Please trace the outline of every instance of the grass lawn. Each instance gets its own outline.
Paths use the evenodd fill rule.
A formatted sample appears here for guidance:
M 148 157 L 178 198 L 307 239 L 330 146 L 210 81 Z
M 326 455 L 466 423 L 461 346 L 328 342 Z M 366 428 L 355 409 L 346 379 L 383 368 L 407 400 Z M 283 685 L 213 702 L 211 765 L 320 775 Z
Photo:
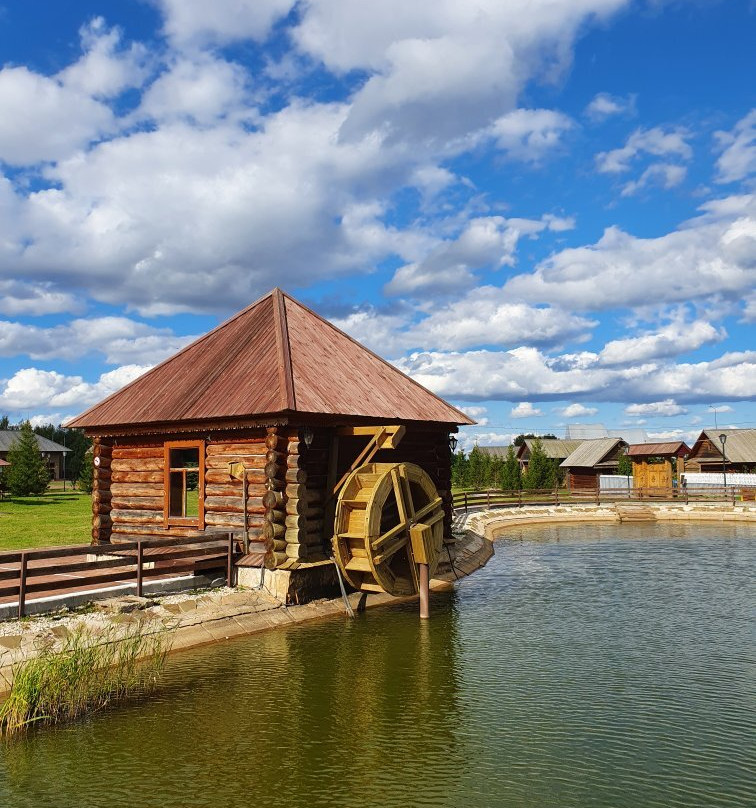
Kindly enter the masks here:
M 77 491 L 50 490 L 40 497 L 10 497 L 0 500 L 0 551 L 77 544 L 88 544 L 91 540 L 91 495 Z

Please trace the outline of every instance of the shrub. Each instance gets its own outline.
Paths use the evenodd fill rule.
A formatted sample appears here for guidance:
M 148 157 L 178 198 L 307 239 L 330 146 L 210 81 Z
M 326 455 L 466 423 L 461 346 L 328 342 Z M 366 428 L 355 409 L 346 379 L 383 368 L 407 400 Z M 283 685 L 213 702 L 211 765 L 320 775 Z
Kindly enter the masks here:
M 37 723 L 55 723 L 72 720 L 134 694 L 146 692 L 155 685 L 162 670 L 172 637 L 168 628 L 148 634 L 138 625 L 119 636 L 117 627 L 111 626 L 102 633 L 94 635 L 80 628 L 67 636 L 62 649 L 45 648 L 39 655 L 20 664 L 15 670 L 10 694 L 0 709 L 0 731 L 6 735 L 16 734 Z

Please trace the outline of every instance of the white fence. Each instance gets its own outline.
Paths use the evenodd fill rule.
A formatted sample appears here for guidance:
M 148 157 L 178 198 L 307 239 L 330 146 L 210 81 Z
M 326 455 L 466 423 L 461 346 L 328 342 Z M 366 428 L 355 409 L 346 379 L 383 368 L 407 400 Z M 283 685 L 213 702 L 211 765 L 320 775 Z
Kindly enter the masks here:
M 632 476 L 617 475 L 599 475 L 599 485 L 602 490 L 613 490 L 618 489 L 625 490 L 632 489 L 634 485 L 633 478 Z
M 724 475 L 721 473 L 702 472 L 692 473 L 685 472 L 684 476 L 688 486 L 697 488 L 710 487 L 722 487 L 724 484 Z M 744 487 L 756 487 L 756 474 L 746 473 L 727 473 L 726 478 L 727 486 Z

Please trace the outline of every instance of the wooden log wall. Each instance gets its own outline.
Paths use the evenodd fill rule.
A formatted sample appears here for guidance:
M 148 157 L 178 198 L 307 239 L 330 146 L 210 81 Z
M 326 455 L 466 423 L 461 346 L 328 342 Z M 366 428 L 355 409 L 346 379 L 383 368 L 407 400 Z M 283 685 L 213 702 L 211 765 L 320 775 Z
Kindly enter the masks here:
M 294 432 L 288 435 L 287 440 L 285 482 L 285 543 L 284 552 L 286 558 L 280 560 L 279 567 L 288 568 L 298 566 L 300 562 L 311 562 L 323 560 L 325 556 L 323 549 L 323 502 L 321 492 L 311 490 L 308 484 L 308 475 L 304 465 L 304 457 L 307 451 L 304 443 L 300 442 L 298 434 Z
M 136 535 L 188 536 L 197 533 L 197 526 L 164 526 L 164 442 L 163 438 L 147 439 L 116 439 L 112 451 L 111 475 L 108 479 L 108 492 L 113 541 Z M 262 540 L 265 512 L 264 498 L 268 488 L 266 435 L 262 428 L 257 434 L 242 438 L 237 436 L 207 441 L 205 448 L 205 478 L 204 505 L 206 529 L 228 529 L 241 532 L 244 526 L 243 482 L 229 475 L 229 462 L 242 462 L 247 469 L 248 523 L 251 540 Z
M 112 493 L 111 489 L 112 467 L 112 448 L 111 444 L 98 437 L 93 442 L 93 452 L 95 460 L 93 477 L 92 504 L 93 519 L 92 524 L 92 544 L 107 543 L 111 541 L 113 519 L 112 514 Z
M 243 481 L 229 476 L 229 463 L 240 462 L 248 470 L 246 474 L 247 496 L 247 525 L 251 541 L 259 541 L 262 537 L 265 512 L 264 497 L 267 490 L 266 483 L 267 446 L 264 432 L 260 430 L 257 434 L 245 438 L 215 439 L 207 443 L 205 449 L 205 492 L 204 500 L 206 529 L 229 529 L 241 532 L 244 528 Z
M 279 433 L 278 427 L 269 427 L 265 438 L 266 452 L 266 463 L 264 470 L 266 480 L 265 484 L 263 537 L 270 550 L 269 555 L 275 568 L 282 566 L 287 561 L 286 548 L 285 505 L 287 437 Z
M 568 470 L 568 490 L 578 492 L 597 491 L 599 479 L 595 470 L 588 468 L 583 469 L 579 468 Z
M 133 535 L 152 535 L 163 532 L 164 456 L 163 442 L 152 441 L 133 445 L 121 445 L 116 438 L 112 451 L 112 480 L 111 484 L 112 504 L 112 542 L 126 541 Z

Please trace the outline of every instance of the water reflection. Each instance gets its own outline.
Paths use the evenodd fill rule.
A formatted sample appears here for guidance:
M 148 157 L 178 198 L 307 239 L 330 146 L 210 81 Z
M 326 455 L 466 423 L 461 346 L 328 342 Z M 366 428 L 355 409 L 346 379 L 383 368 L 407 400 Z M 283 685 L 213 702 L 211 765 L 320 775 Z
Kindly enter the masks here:
M 431 622 L 418 621 L 416 604 L 371 611 L 352 621 L 339 618 L 293 627 L 176 655 L 157 697 L 69 727 L 37 733 L 4 747 L 0 776 L 0 805 L 91 808 L 222 806 L 431 806 L 475 808 L 491 806 L 746 806 L 754 802 L 754 689 L 751 618 L 755 547 L 746 526 L 640 526 L 593 525 L 519 530 L 502 541 L 489 565 L 454 591 L 433 597 Z

